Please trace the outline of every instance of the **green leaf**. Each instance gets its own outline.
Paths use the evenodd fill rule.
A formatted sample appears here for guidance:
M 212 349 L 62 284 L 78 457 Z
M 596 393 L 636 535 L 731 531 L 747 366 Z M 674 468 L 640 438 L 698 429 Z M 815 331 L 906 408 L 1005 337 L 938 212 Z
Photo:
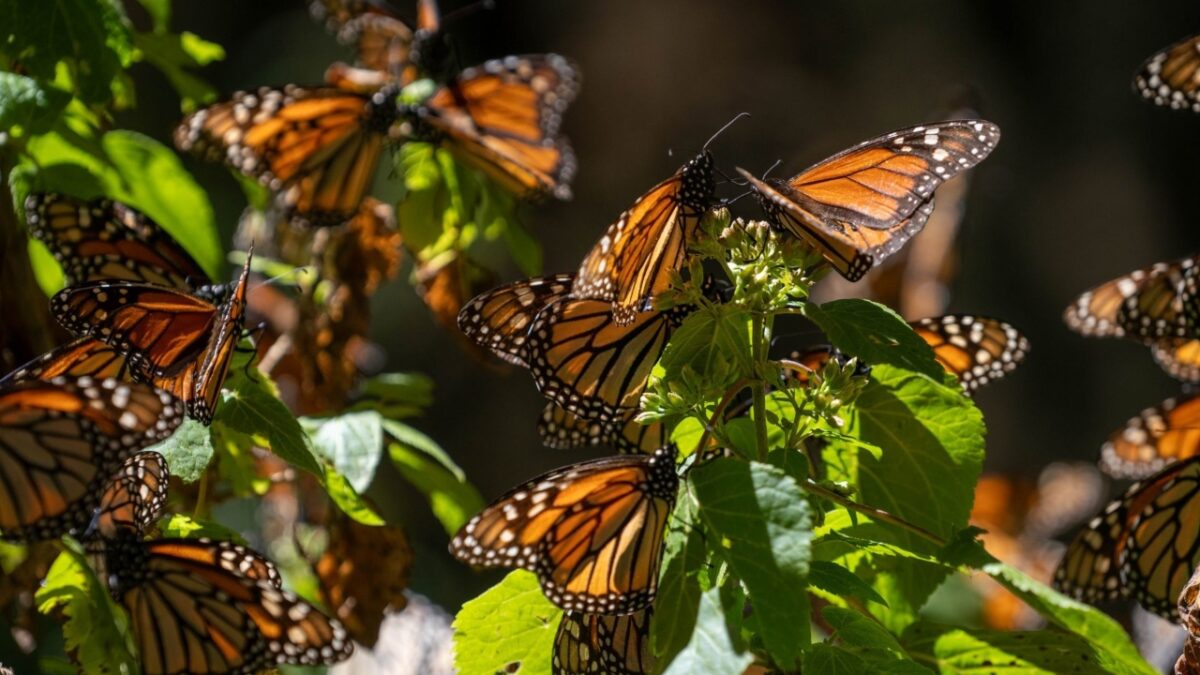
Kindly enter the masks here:
M 36 2 L 16 2 L 9 0 L 4 7 L 3 33 L 0 38 L 7 56 L 18 62 L 34 78 L 44 81 L 55 81 L 57 64 L 61 61 L 67 62 L 72 81 L 80 96 L 86 103 L 103 103 L 112 98 L 123 70 L 133 62 L 133 47 L 130 29 L 119 5 L 113 0 L 44 0 Z
M 166 461 L 171 475 L 177 477 L 184 483 L 193 483 L 202 477 L 213 457 L 214 451 L 209 428 L 198 421 L 188 418 L 180 426 L 172 436 L 160 443 L 146 448 L 147 451 L 155 451 L 161 454 Z
M 221 427 L 250 438 L 257 444 L 270 450 L 293 466 L 304 470 L 323 480 L 325 473 L 297 419 L 277 397 L 264 375 L 258 373 L 253 377 L 234 375 L 239 370 L 233 369 L 225 387 L 224 397 L 215 414 L 213 423 L 214 427 Z
M 46 246 L 40 241 L 31 237 L 28 241 L 28 251 L 31 265 L 37 284 L 47 296 L 52 296 L 65 287 L 66 278 L 61 266 Z
M 725 616 L 720 603 L 720 590 L 714 587 L 700 596 L 696 627 L 689 642 L 664 671 L 664 675 L 725 675 L 742 673 L 753 660 L 752 654 L 736 652 L 726 626 Z
M 669 521 L 670 525 L 664 537 L 664 553 L 658 591 L 655 603 L 655 611 L 651 619 L 651 638 L 654 652 L 666 664 L 691 641 L 697 619 L 702 591 L 698 575 L 707 558 L 704 539 L 700 530 L 695 498 L 687 491 L 682 491 Z
M 1081 673 L 1150 673 L 1157 672 L 1142 660 L 1140 668 L 1112 658 L 1080 637 L 1056 630 L 1002 632 L 986 630 L 968 630 L 922 622 L 905 631 L 904 644 L 917 659 L 935 668 L 937 672 L 958 675 L 986 675 L 1000 671 L 1017 675 Z
M 445 463 L 424 449 L 401 439 L 397 439 L 389 443 L 389 454 L 395 466 L 407 480 L 427 497 L 434 515 L 441 522 L 447 533 L 453 535 L 467 522 L 472 515 L 482 509 L 484 502 L 476 489 L 468 482 L 453 462 L 448 463 L 457 471 L 450 470 Z M 390 424 L 387 428 L 389 434 L 395 436 Z M 443 450 L 439 455 L 446 456 Z
M 974 486 L 982 468 L 985 429 L 980 412 L 963 393 L 922 376 L 885 365 L 874 366 L 871 380 L 849 410 L 849 433 L 869 444 L 884 448 L 881 458 L 852 444 L 831 440 L 826 454 L 849 453 L 857 458 L 860 501 L 893 514 L 947 539 L 966 526 L 974 496 Z M 924 564 L 897 559 L 882 564 L 875 585 L 892 607 L 886 614 L 890 629 L 900 630 L 938 585 L 944 575 Z M 935 547 L 909 531 L 880 524 L 883 537 L 912 551 L 933 552 Z
M 420 431 L 406 424 L 393 420 L 384 420 L 382 424 L 383 428 L 393 440 L 415 451 L 419 451 L 435 462 L 452 475 L 459 481 L 466 482 L 465 473 L 453 460 L 445 450 L 440 447 L 432 438 Z
M 832 343 L 845 353 L 859 358 L 872 366 L 886 364 L 924 374 L 941 382 L 945 371 L 935 360 L 932 350 L 896 312 L 881 304 L 865 299 L 852 298 L 832 301 L 821 305 L 809 304 L 804 305 L 806 316 L 820 327 Z
M 833 637 L 850 646 L 882 650 L 903 654 L 904 651 L 895 637 L 876 621 L 853 610 L 836 606 L 827 606 L 822 611 L 822 615 L 835 631 Z
M 107 185 L 109 195 L 142 211 L 152 218 L 187 250 L 214 280 L 223 280 L 223 253 L 211 205 L 205 192 L 195 181 L 172 150 L 148 137 L 131 131 L 116 130 L 103 135 L 102 145 L 117 172 L 116 179 Z
M 245 539 L 236 531 L 214 521 L 195 519 L 182 514 L 174 514 L 159 521 L 158 525 L 162 538 L 205 538 L 230 540 L 245 545 Z
M 540 243 L 523 227 L 514 221 L 510 221 L 503 231 L 505 243 L 510 255 L 522 273 L 527 276 L 534 276 L 540 273 L 542 266 L 542 249 Z
M 750 317 L 746 311 L 731 305 L 719 305 L 695 312 L 686 318 L 680 327 L 673 332 L 660 360 L 660 364 L 665 371 L 664 378 L 669 381 L 677 379 L 686 367 L 694 371 L 714 390 L 723 390 L 734 383 L 740 373 L 746 373 L 751 369 L 749 331 Z
M 813 645 L 811 650 L 804 655 L 802 669 L 803 673 L 818 673 L 822 675 L 873 675 L 876 671 L 871 670 L 865 660 L 850 652 L 830 644 L 821 643 Z
M 498 584 L 474 599 L 465 603 L 454 620 L 455 667 L 463 675 L 491 673 L 538 675 L 549 674 L 553 643 L 562 612 L 544 597 L 535 575 L 525 571 L 513 571 Z
M 1097 650 L 1097 660 L 1112 672 L 1149 673 L 1155 672 L 1142 658 L 1128 635 L 1116 621 L 1097 609 L 1069 598 L 1034 580 L 1018 570 L 993 558 L 980 548 L 980 554 L 991 560 L 979 568 L 1023 601 L 1053 624 L 1085 639 Z
M 768 651 L 785 667 L 792 668 L 801 650 L 809 642 L 807 580 L 812 531 L 807 498 L 795 480 L 779 467 L 721 457 L 696 467 L 688 477 L 699 503 L 699 514 L 706 526 L 715 536 L 710 539 L 747 589 L 761 637 Z
M 135 43 L 145 61 L 162 72 L 182 98 L 182 110 L 189 112 L 200 105 L 214 101 L 218 95 L 214 87 L 188 71 L 224 57 L 224 50 L 218 45 L 205 41 L 192 33 L 175 34 L 157 31 L 152 33 L 137 33 L 134 38 Z
M 65 618 L 62 630 L 66 648 L 75 654 L 75 658 L 84 673 L 97 675 L 117 672 L 136 673 L 139 669 L 125 613 L 111 601 L 108 591 L 93 573 L 81 546 L 72 541 L 64 540 L 65 549 L 55 560 L 35 596 L 39 612 L 49 615 L 61 613 Z
M 887 602 L 876 590 L 860 578 L 839 564 L 820 560 L 813 560 L 810 564 L 809 583 L 814 587 L 836 596 L 843 597 L 852 597 L 864 601 L 874 602 L 887 607 Z
M 419 414 L 432 404 L 433 381 L 427 376 L 413 373 L 386 373 L 368 379 L 363 382 L 362 393 L 350 409 L 369 409 L 377 411 L 386 419 L 398 419 Z
M 365 501 L 349 480 L 334 467 L 327 464 L 325 474 L 325 488 L 328 495 L 341 510 L 357 522 L 370 526 L 380 526 L 385 524 L 384 519 L 375 512 Z
M 349 412 L 330 418 L 300 418 L 301 425 L 310 436 L 313 447 L 317 453 L 331 462 L 339 474 L 347 480 L 352 488 L 358 492 L 365 491 L 371 483 L 383 451 L 383 432 L 382 419 L 378 413 L 373 411 Z
M 52 127 L 63 110 L 71 100 L 70 94 L 52 86 L 42 84 L 30 78 L 11 73 L 0 72 L 0 128 L 10 133 L 14 127 L 19 127 L 25 135 L 41 133 Z

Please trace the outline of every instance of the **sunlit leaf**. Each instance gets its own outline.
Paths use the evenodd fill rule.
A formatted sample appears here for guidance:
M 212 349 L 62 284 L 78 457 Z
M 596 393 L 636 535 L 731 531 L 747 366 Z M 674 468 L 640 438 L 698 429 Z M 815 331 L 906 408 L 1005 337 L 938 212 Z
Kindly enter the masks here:
M 498 584 L 472 600 L 465 603 L 454 620 L 455 665 L 459 673 L 499 673 L 525 675 L 545 675 L 549 673 L 553 642 L 562 612 L 547 600 L 540 589 L 536 576 L 526 571 L 513 571 Z
M 664 675 L 727 675 L 731 673 L 742 673 L 753 660 L 752 654 L 737 652 L 729 635 L 720 601 L 718 589 L 714 588 L 700 595 L 695 629 L 689 642 L 664 671 Z

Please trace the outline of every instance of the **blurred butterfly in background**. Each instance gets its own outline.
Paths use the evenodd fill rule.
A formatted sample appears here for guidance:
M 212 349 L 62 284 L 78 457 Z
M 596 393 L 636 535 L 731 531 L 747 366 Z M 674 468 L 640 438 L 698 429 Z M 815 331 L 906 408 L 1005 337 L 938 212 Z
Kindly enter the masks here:
M 1181 110 L 1200 112 L 1200 35 L 1189 37 L 1156 53 L 1143 63 L 1134 77 L 1134 89 L 1146 100 L 1156 105 Z
M 671 176 L 637 199 L 608 229 L 583 260 L 575 277 L 571 292 L 574 297 L 611 302 L 614 320 L 618 326 L 626 326 L 633 322 L 646 302 L 669 288 L 673 274 L 682 268 L 687 248 L 703 216 L 716 202 L 713 158 L 705 149 Z
M 112 379 L 59 378 L 48 381 L 33 380 L 9 382 L 0 387 L 0 536 L 13 540 L 42 540 L 80 531 L 89 524 L 109 477 L 116 474 L 129 456 L 170 436 L 181 422 L 183 412 L 168 394 L 144 384 L 120 382 Z
M 190 114 L 175 130 L 175 146 L 213 161 L 221 161 L 276 192 L 282 192 L 282 208 L 316 226 L 338 225 L 355 215 L 372 184 L 384 145 L 409 138 L 444 144 L 460 161 L 481 171 L 518 197 L 533 198 L 548 194 L 564 200 L 570 197 L 569 183 L 575 172 L 574 156 L 566 139 L 558 135 L 563 113 L 578 91 L 577 69 L 564 58 L 553 54 L 507 57 L 467 69 L 415 107 L 398 103 L 399 85 L 393 84 L 365 92 L 348 81 L 337 86 L 267 88 L 234 94 L 231 99 Z
M 1170 398 L 1153 407 L 1145 409 L 1111 434 L 1101 449 L 1100 468 L 1111 476 L 1124 479 L 1143 479 L 1161 470 L 1169 464 L 1200 454 L 1200 396 L 1193 395 L 1182 398 Z
M 1094 602 L 1132 595 L 1146 610 L 1171 621 L 1178 621 L 1176 602 L 1183 587 L 1200 561 L 1200 511 L 1200 456 L 1170 464 L 1158 473 L 1130 487 L 1122 497 L 1112 502 L 1072 541 L 1055 576 L 1055 585 L 1065 593 L 1089 602 Z
M 652 607 L 634 613 L 615 616 L 565 611 L 555 637 L 551 671 L 555 675 L 588 675 L 598 673 L 613 675 L 648 675 L 654 672 L 654 658 L 649 645 Z
M 252 252 L 247 255 L 241 275 L 226 301 L 220 307 L 194 294 L 150 284 L 124 281 L 92 281 L 65 289 L 51 298 L 51 312 L 66 329 L 78 336 L 103 341 L 125 357 L 128 363 L 119 366 L 110 362 L 106 367 L 126 367 L 135 379 L 152 383 L 183 402 L 189 415 L 205 424 L 210 423 L 238 341 L 242 335 L 247 284 Z M 49 356 L 39 358 L 21 370 L 34 377 L 48 370 L 78 371 L 78 363 L 91 364 L 106 361 L 109 357 L 104 351 L 86 342 L 74 342 Z
M 215 285 L 194 258 L 152 219 L 127 205 L 105 198 L 87 201 L 66 195 L 51 193 L 34 193 L 25 199 L 26 221 L 32 234 L 46 245 L 62 267 L 69 287 L 91 281 L 120 280 L 158 285 L 189 292 L 214 300 L 219 299 L 227 290 L 225 286 Z
M 1200 383 L 1200 340 L 1165 340 L 1151 344 L 1151 353 L 1154 360 L 1169 376 L 1186 383 Z
M 644 311 L 634 313 L 632 322 L 619 326 L 612 314 L 610 301 L 572 299 L 571 274 L 522 280 L 482 294 L 469 302 L 459 315 L 459 326 L 466 337 L 510 363 L 529 368 L 541 393 L 566 411 L 593 423 L 622 424 L 638 410 L 641 395 L 650 372 L 665 347 L 670 334 L 695 307 L 679 306 L 660 311 L 643 305 Z
M 388 4 L 375 0 L 311 0 L 309 12 L 344 44 L 353 46 L 357 53 L 353 67 L 376 73 L 378 87 L 390 82 L 406 85 L 418 79 L 424 74 L 435 76 L 445 74 L 449 61 L 448 45 L 441 33 L 441 17 L 435 0 L 418 0 L 417 5 L 417 19 L 415 28 L 395 14 Z M 335 63 L 326 79 L 332 84 L 341 78 L 338 73 L 345 65 Z
M 1189 257 L 1167 263 L 1158 263 L 1104 283 L 1082 294 L 1064 312 L 1064 322 L 1074 331 L 1088 337 L 1125 337 L 1154 343 L 1166 339 L 1190 338 L 1195 331 L 1195 323 L 1200 311 L 1196 281 L 1198 257 Z
M 564 610 L 591 613 L 626 614 L 644 609 L 655 599 L 665 527 L 678 491 L 674 446 L 667 446 L 650 455 L 624 455 L 577 463 L 536 477 L 499 498 L 472 519 L 452 538 L 449 551 L 458 559 L 473 566 L 527 569 L 537 574 L 543 592 L 550 601 Z
M 937 362 L 948 372 L 955 375 L 966 393 L 971 394 L 980 387 L 1011 372 L 1024 360 L 1030 349 L 1028 340 L 1016 329 L 1008 323 L 994 319 L 963 314 L 952 314 L 909 322 L 914 330 L 933 350 Z
M 933 193 L 940 184 L 985 159 L 1000 140 L 1000 129 L 993 124 L 976 120 L 962 120 L 924 125 L 893 132 L 851 148 L 818 163 L 786 181 L 774 179 L 762 180 L 739 168 L 739 172 L 749 182 L 770 222 L 813 246 L 845 278 L 854 282 L 901 247 L 920 230 L 933 212 Z

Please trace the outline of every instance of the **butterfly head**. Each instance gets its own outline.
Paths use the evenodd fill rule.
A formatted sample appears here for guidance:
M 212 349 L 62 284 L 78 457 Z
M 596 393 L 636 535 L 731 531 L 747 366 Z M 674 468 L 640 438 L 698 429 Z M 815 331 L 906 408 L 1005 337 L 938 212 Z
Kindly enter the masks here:
M 716 187 L 714 173 L 714 162 L 711 154 L 707 149 L 703 151 L 678 170 L 681 177 L 681 185 L 679 195 L 680 202 L 698 211 L 703 212 L 709 210 L 714 203 Z
M 364 125 L 367 131 L 382 134 L 387 134 L 392 125 L 404 115 L 405 109 L 399 102 L 398 98 L 401 88 L 399 84 L 389 84 L 374 92 L 367 103 L 367 113 Z

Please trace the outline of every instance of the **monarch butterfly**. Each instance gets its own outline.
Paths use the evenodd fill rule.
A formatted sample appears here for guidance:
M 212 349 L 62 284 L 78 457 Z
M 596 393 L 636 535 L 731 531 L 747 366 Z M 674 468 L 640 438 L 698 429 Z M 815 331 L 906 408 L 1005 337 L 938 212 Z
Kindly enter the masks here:
M 103 341 L 125 356 L 129 370 L 135 379 L 147 381 L 169 392 L 184 403 L 189 415 L 206 424 L 210 423 L 244 323 L 245 299 L 252 252 L 247 258 L 239 280 L 224 305 L 219 307 L 195 295 L 148 284 L 104 281 L 87 283 L 65 289 L 51 299 L 51 310 L 61 324 L 75 334 Z M 83 343 L 73 343 L 65 348 L 64 360 L 33 364 L 33 369 L 70 368 L 71 360 L 103 352 Z
M 468 338 L 510 363 L 529 368 L 541 393 L 568 411 L 591 422 L 609 424 L 635 413 L 648 375 L 665 347 L 669 335 L 694 308 L 690 306 L 679 306 L 661 311 L 646 307 L 634 314 L 634 322 L 622 326 L 615 321 L 608 301 L 573 299 L 570 294 L 572 275 L 558 275 L 515 282 L 475 297 L 459 314 L 459 325 Z
M 1177 110 L 1188 109 L 1200 113 L 1200 36 L 1191 36 L 1156 53 L 1143 63 L 1135 75 L 1134 88 L 1145 99 L 1159 106 L 1169 107 Z
M 1191 383 L 1200 382 L 1200 340 L 1169 340 L 1155 343 L 1151 346 L 1151 354 L 1156 363 L 1169 375 L 1178 380 Z
M 641 307 L 654 296 L 668 289 L 674 273 L 682 266 L 688 245 L 702 217 L 715 203 L 715 182 L 712 156 L 705 149 L 675 173 L 640 197 L 610 226 L 581 263 L 570 292 L 577 298 L 611 301 L 614 320 L 618 326 L 626 326 L 634 322 Z
M 1158 263 L 1104 283 L 1082 294 L 1064 311 L 1064 322 L 1073 330 L 1088 337 L 1128 337 L 1151 341 L 1163 338 L 1189 338 L 1194 330 L 1196 311 L 1192 307 L 1197 300 L 1194 286 L 1198 257 L 1190 257 L 1167 263 Z
M 1070 545 L 1056 575 L 1056 585 L 1067 593 L 1090 602 L 1132 594 L 1144 608 L 1169 620 L 1177 620 L 1176 598 L 1200 560 L 1200 542 L 1194 535 L 1200 525 L 1200 456 L 1169 465 L 1158 473 L 1130 487 L 1120 499 L 1114 501 L 1081 532 Z
M 656 592 L 665 526 L 676 496 L 679 481 L 675 471 L 675 448 L 667 445 L 651 455 L 624 455 L 578 463 L 543 474 L 505 494 L 470 520 L 450 542 L 450 552 L 460 560 L 475 566 L 521 568 L 535 572 L 548 599 L 564 610 L 609 614 L 626 614 L 643 609 L 651 603 Z
M 1017 367 L 1030 350 L 1028 340 L 1010 324 L 995 319 L 958 314 L 923 319 L 909 323 L 918 335 L 933 349 L 936 360 L 948 372 L 956 376 L 965 392 L 971 394 L 981 386 L 1000 378 Z
M 417 24 L 415 29 L 397 16 L 384 3 L 371 0 L 312 0 L 309 12 L 344 44 L 351 45 L 356 49 L 356 66 L 378 73 L 380 86 L 390 80 L 406 85 L 416 80 L 422 71 L 429 73 L 441 73 L 449 55 L 444 48 L 445 44 L 440 35 L 440 15 L 435 0 L 418 0 Z
M 162 539 L 143 541 L 138 533 L 120 528 L 112 539 L 106 539 L 98 556 L 101 578 L 107 581 L 111 595 L 126 609 L 145 674 L 218 673 L 251 673 L 278 664 L 318 665 L 335 663 L 349 657 L 354 648 L 342 625 L 278 585 L 278 577 L 269 575 L 275 568 L 257 554 L 231 542 L 196 539 Z
M 147 385 L 92 378 L 59 378 L 48 381 L 29 380 L 9 383 L 0 388 L 0 532 L 4 538 L 16 540 L 47 540 L 88 526 L 108 478 L 118 471 L 125 459 L 146 446 L 165 439 L 180 425 L 182 413 L 168 394 Z
M 814 246 L 842 276 L 853 282 L 896 251 L 923 227 L 933 210 L 932 197 L 938 185 L 985 159 L 1000 141 L 999 127 L 980 120 L 963 120 L 924 125 L 896 131 L 868 141 L 830 157 L 786 181 L 758 179 L 742 169 L 738 169 L 756 193 L 769 221 Z
M 572 413 L 554 403 L 550 403 L 545 408 L 538 422 L 538 432 L 545 446 L 557 449 L 569 449 L 597 445 L 609 445 L 623 453 L 651 453 L 666 443 L 666 429 L 661 422 L 643 424 L 636 421 L 637 410 L 632 411 L 615 420 L 592 419 Z
M 575 167 L 571 146 L 558 133 L 563 112 L 577 92 L 577 71 L 565 58 L 555 55 L 510 56 L 467 69 L 416 107 L 398 104 L 399 84 L 362 93 L 349 82 L 330 87 L 288 87 L 236 93 L 230 100 L 202 109 L 185 118 L 175 131 L 175 145 L 214 161 L 222 161 L 283 195 L 284 207 L 318 225 L 339 224 L 354 216 L 369 188 L 385 143 L 398 140 L 407 133 L 421 140 L 444 141 L 457 158 L 478 169 L 518 196 L 532 198 L 546 193 L 567 200 Z
M 1190 396 L 1182 399 L 1170 398 L 1155 406 L 1144 410 L 1129 420 L 1119 429 L 1111 434 L 1102 447 L 1100 465 L 1105 472 L 1117 478 L 1130 479 L 1142 479 L 1160 470 L 1170 463 L 1200 454 L 1200 396 Z
M 117 474 L 111 477 L 101 497 L 95 518 L 89 528 L 89 534 L 93 533 L 105 539 L 115 538 L 121 528 L 141 533 L 158 519 L 167 501 L 169 471 L 163 456 L 156 451 L 139 452 L 125 460 Z
M 654 672 L 654 658 L 649 646 L 649 632 L 652 607 L 637 612 L 617 616 L 564 612 L 555 637 L 552 670 L 553 675 L 585 675 L 599 673 L 611 675 L 647 675 Z
M 191 291 L 208 298 L 219 298 L 225 287 L 214 285 L 200 266 L 182 247 L 153 220 L 129 206 L 104 198 L 85 201 L 67 195 L 38 193 L 29 195 L 25 202 L 26 219 L 32 234 L 46 245 L 63 268 L 68 286 L 99 280 L 126 280 Z

